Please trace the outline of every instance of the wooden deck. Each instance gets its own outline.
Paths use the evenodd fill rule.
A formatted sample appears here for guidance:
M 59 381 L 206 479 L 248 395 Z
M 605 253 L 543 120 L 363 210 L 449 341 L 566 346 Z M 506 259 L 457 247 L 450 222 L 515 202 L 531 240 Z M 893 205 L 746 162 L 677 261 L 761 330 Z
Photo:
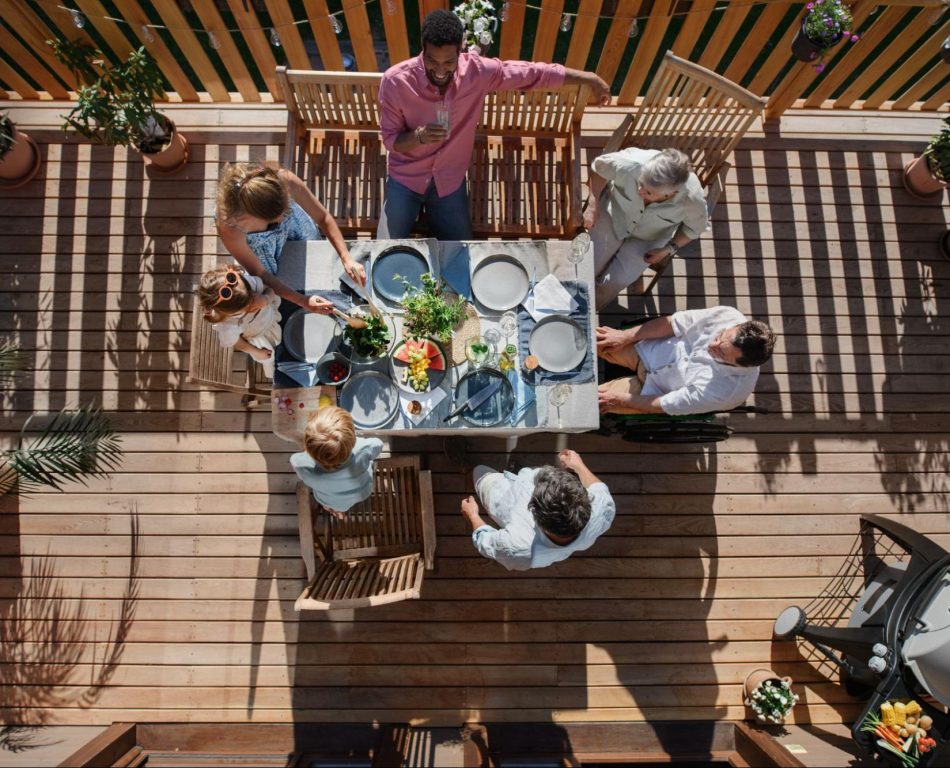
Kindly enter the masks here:
M 714 447 L 638 446 L 593 435 L 569 437 L 616 495 L 618 520 L 592 550 L 546 570 L 514 575 L 475 554 L 457 509 L 468 482 L 447 464 L 436 441 L 400 439 L 393 452 L 420 452 L 435 476 L 438 534 L 437 573 L 425 581 L 422 600 L 342 615 L 298 617 L 291 608 L 302 583 L 288 445 L 271 434 L 268 412 L 245 413 L 237 398 L 184 385 L 192 286 L 221 252 L 211 227 L 212 194 L 221 161 L 280 156 L 284 117 L 279 109 L 183 108 L 173 115 L 192 142 L 192 162 L 179 177 L 149 179 L 137 155 L 61 140 L 55 106 L 28 110 L 18 121 L 42 143 L 47 160 L 39 179 L 17 194 L 0 193 L 0 337 L 15 336 L 32 354 L 36 367 L 5 400 L 4 436 L 10 441 L 27 415 L 90 400 L 101 402 L 123 434 L 127 456 L 111 478 L 2 503 L 2 701 L 4 722 L 86 724 L 120 721 L 263 722 L 407 722 L 450 725 L 472 720 L 538 722 L 742 719 L 741 680 L 752 667 L 767 665 L 793 677 L 802 699 L 795 722 L 845 722 L 857 711 L 842 689 L 793 645 L 771 642 L 771 623 L 782 608 L 814 597 L 850 551 L 861 512 L 888 513 L 950 546 L 948 507 L 950 266 L 934 243 L 948 225 L 948 208 L 910 200 L 900 185 L 900 169 L 938 124 L 934 116 L 786 116 L 780 130 L 754 134 L 742 144 L 711 231 L 660 285 L 652 309 L 665 312 L 726 302 L 774 325 L 781 334 L 775 358 L 762 374 L 754 401 L 773 413 L 730 418 L 737 435 Z M 585 164 L 617 116 L 607 113 L 585 117 Z M 549 460 L 555 436 L 524 439 L 517 451 L 523 463 Z M 477 446 L 484 461 L 504 462 L 503 443 L 487 440 Z

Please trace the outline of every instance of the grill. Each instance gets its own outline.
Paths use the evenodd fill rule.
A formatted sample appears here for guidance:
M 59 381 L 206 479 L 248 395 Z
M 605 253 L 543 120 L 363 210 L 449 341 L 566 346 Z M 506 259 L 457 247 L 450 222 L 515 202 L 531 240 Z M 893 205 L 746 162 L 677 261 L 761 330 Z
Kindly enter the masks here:
M 883 702 L 896 699 L 916 699 L 935 723 L 930 733 L 939 745 L 919 758 L 919 767 L 931 764 L 950 736 L 950 716 L 944 710 L 950 706 L 950 553 L 926 537 L 902 524 L 874 515 L 862 515 L 860 533 L 846 561 L 818 597 L 803 608 L 794 606 L 785 609 L 776 620 L 773 633 L 781 639 L 803 638 L 838 668 L 841 681 L 851 695 L 866 700 L 866 706 L 850 731 L 855 741 L 870 753 L 878 752 L 873 735 L 861 732 L 861 725 L 868 713 L 877 712 Z M 897 765 L 897 758 L 885 752 L 880 757 Z

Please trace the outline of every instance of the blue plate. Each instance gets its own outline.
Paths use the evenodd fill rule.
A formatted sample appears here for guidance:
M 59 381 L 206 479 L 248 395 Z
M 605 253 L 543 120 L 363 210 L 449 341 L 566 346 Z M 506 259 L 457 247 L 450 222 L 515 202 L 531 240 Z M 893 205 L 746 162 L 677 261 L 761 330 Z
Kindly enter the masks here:
M 515 399 L 511 383 L 505 375 L 493 369 L 483 368 L 467 373 L 459 382 L 455 391 L 455 407 L 466 401 L 469 397 L 481 391 L 498 379 L 502 381 L 501 388 L 474 410 L 467 408 L 460 415 L 468 423 L 477 427 L 493 427 L 509 420 L 515 404 Z
M 389 301 L 398 303 L 403 297 L 406 287 L 402 281 L 395 278 L 398 274 L 412 286 L 421 289 L 422 285 L 421 277 L 430 272 L 428 263 L 423 255 L 417 250 L 408 246 L 394 246 L 385 250 L 376 257 L 372 266 L 372 284 L 376 293 Z

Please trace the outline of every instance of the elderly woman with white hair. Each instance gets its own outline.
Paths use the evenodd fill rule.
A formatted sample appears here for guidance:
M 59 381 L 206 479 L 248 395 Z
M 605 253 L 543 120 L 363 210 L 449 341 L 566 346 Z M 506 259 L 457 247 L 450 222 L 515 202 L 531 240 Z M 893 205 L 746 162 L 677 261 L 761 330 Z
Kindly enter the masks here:
M 706 202 L 699 179 L 691 172 L 688 156 L 677 149 L 658 150 L 631 148 L 597 157 L 592 163 L 589 181 L 590 193 L 584 217 L 592 241 L 596 277 L 596 303 L 598 310 L 612 301 L 629 285 L 638 279 L 647 267 L 676 256 L 680 248 L 699 236 L 707 228 L 708 218 Z

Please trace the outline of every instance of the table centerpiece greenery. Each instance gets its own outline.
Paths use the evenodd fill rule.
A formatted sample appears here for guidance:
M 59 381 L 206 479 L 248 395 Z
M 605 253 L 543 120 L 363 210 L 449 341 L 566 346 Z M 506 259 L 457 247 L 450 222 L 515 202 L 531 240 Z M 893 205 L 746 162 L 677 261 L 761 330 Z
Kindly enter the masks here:
M 447 296 L 446 285 L 442 280 L 438 281 L 428 273 L 421 276 L 421 287 L 416 287 L 400 276 L 395 276 L 405 285 L 406 291 L 400 303 L 406 312 L 403 321 L 403 330 L 405 338 L 421 338 L 431 337 L 443 342 L 449 342 L 453 330 L 465 317 L 466 300 L 459 297 L 452 299 Z

